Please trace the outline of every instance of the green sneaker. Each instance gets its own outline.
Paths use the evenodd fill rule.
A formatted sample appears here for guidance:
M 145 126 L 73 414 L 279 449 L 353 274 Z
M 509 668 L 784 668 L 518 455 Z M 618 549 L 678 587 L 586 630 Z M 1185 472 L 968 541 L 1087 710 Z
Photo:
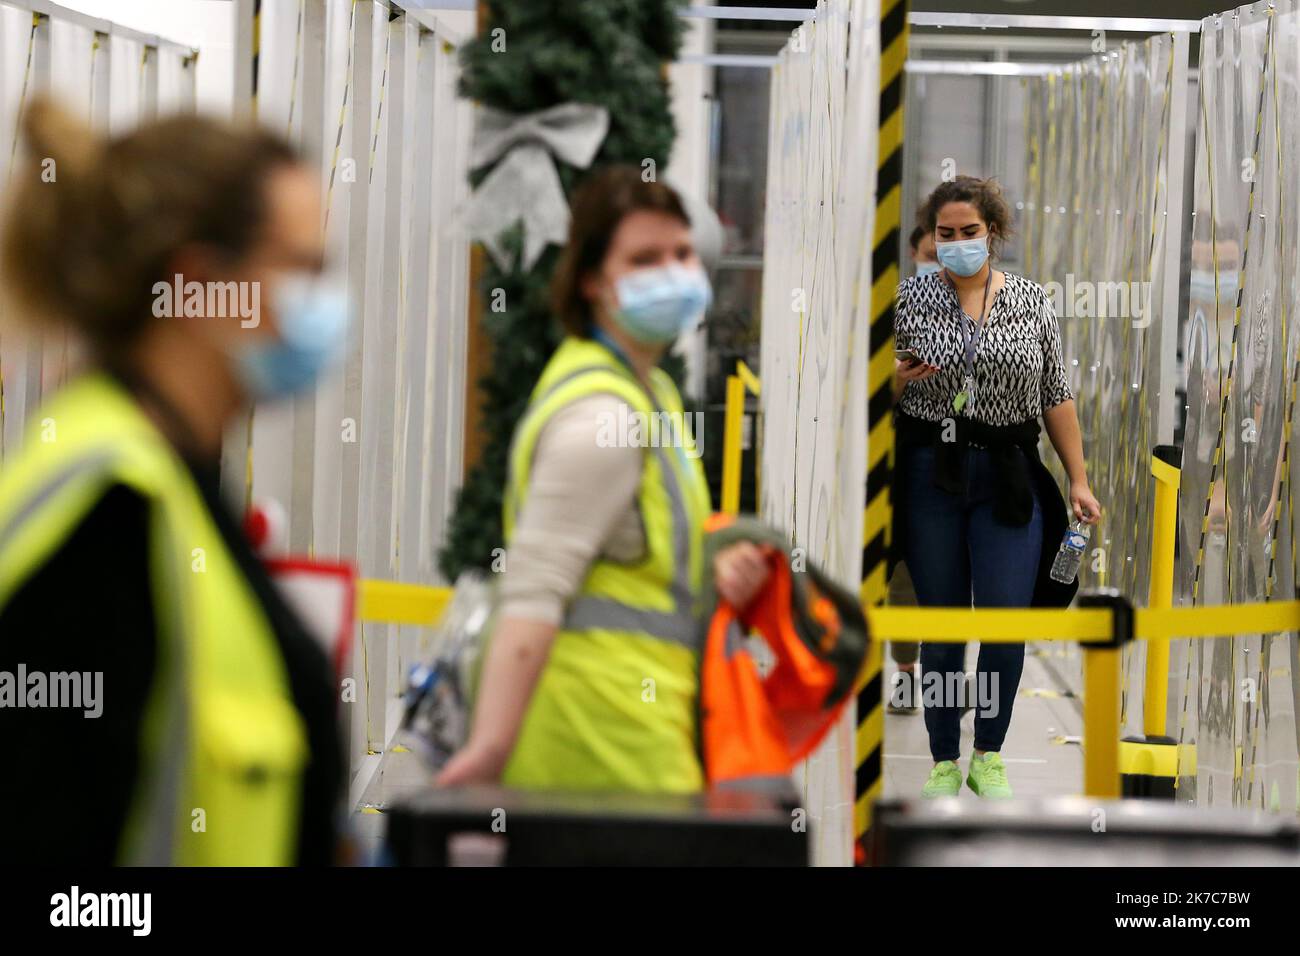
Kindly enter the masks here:
M 1007 779 L 1005 766 L 999 754 L 995 752 L 988 752 L 981 758 L 972 755 L 967 784 L 976 794 L 985 799 L 1010 799 L 1013 795 Z
M 926 798 L 949 797 L 956 797 L 960 791 L 961 781 L 961 773 L 955 761 L 942 761 L 934 766 L 928 780 L 922 790 L 922 796 Z

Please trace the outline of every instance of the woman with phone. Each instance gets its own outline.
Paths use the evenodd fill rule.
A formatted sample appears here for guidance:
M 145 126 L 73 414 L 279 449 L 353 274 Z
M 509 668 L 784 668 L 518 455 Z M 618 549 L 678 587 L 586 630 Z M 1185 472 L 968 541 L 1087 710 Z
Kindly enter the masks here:
M 906 562 L 921 606 L 990 607 L 1064 606 L 1071 601 L 1078 584 L 1062 585 L 1050 579 L 1051 562 L 1069 522 L 1059 488 L 1037 454 L 1040 418 L 1069 478 L 1069 503 L 1073 518 L 1092 525 L 1102 511 L 1088 484 L 1078 420 L 1062 354 L 1060 332 L 1051 302 L 1041 286 L 1023 277 L 995 269 L 991 263 L 1010 232 L 1010 211 L 995 180 L 962 176 L 939 185 L 921 209 L 922 225 L 935 236 L 940 271 L 904 280 L 898 291 L 895 324 L 899 350 L 896 357 L 897 471 L 893 480 L 896 558 Z M 1024 644 L 981 644 L 978 660 L 974 750 L 966 783 L 982 798 L 1005 799 L 1012 795 L 1000 752 L 1007 733 L 1024 661 Z M 923 702 L 934 767 L 922 791 L 925 797 L 956 796 L 960 790 L 960 719 L 966 682 L 963 672 L 964 644 L 928 644 L 922 644 Z

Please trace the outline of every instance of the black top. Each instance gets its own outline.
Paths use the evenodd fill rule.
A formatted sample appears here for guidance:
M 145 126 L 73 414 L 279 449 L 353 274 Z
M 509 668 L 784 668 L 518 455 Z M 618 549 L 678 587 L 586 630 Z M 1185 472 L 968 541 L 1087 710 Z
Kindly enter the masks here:
M 988 425 L 1007 426 L 1038 417 L 1045 411 L 1073 397 L 1062 355 L 1061 335 L 1050 297 L 1039 284 L 1007 271 L 1004 286 L 990 298 L 974 362 L 975 393 L 960 415 Z M 910 348 L 923 360 L 941 369 L 926 379 L 908 382 L 897 404 L 901 411 L 922 420 L 935 421 L 954 416 L 953 401 L 965 378 L 963 312 L 958 297 L 941 271 L 904 280 L 898 287 L 895 317 L 895 334 L 899 348 Z
M 0 786 L 0 860 L 7 864 L 111 864 L 114 860 L 139 773 L 141 721 L 155 671 L 158 640 L 150 582 L 149 502 L 133 490 L 120 484 L 109 489 L 63 545 L 0 609 L 0 671 L 61 671 L 102 672 L 101 716 L 88 720 L 80 709 L 0 709 L 0 750 L 7 764 Z M 305 723 L 311 755 L 304 774 L 297 859 L 303 865 L 327 865 L 335 860 L 345 772 L 332 670 L 322 650 L 284 603 L 218 492 L 216 469 L 190 467 L 218 529 L 266 613 L 286 664 L 292 698 Z

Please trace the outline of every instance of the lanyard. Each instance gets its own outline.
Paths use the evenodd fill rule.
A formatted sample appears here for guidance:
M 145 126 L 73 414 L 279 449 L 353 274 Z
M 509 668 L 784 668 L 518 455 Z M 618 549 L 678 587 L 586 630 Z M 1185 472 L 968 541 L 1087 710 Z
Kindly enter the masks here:
M 591 338 L 607 348 L 635 377 L 635 373 L 631 362 L 623 351 L 613 339 L 604 330 L 593 324 L 591 331 Z
M 979 345 L 982 339 L 983 324 L 988 307 L 988 297 L 991 286 L 992 270 L 990 266 L 983 295 L 979 320 L 975 322 L 963 310 L 958 295 L 958 303 L 961 320 L 959 324 L 963 338 L 964 377 L 962 390 L 958 392 L 953 401 L 953 409 L 960 413 L 974 394 L 974 364 Z M 952 280 L 945 273 L 945 277 L 952 286 Z
M 685 450 L 685 435 L 678 432 L 685 424 L 674 421 L 674 416 L 670 414 L 666 416 L 671 436 L 670 443 L 674 448 L 685 474 L 690 474 L 691 464 Z M 636 377 L 634 368 L 625 353 L 608 333 L 593 324 L 591 331 L 591 338 L 604 346 Z M 637 378 L 637 382 L 647 393 L 655 409 L 662 412 L 658 397 Z

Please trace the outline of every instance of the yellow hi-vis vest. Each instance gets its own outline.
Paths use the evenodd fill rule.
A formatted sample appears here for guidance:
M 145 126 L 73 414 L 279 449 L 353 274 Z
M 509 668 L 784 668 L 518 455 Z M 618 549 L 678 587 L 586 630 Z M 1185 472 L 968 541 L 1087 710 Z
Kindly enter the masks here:
M 637 502 L 647 541 L 643 559 L 626 565 L 598 557 L 569 606 L 526 714 L 519 737 L 502 779 L 508 786 L 538 789 L 692 792 L 703 788 L 697 731 L 698 662 L 703 640 L 703 623 L 698 605 L 701 577 L 703 524 L 710 511 L 709 490 L 695 447 L 685 429 L 683 406 L 672 380 L 659 369 L 652 373 L 654 400 L 626 367 L 599 342 L 568 337 L 547 364 L 513 439 L 503 522 L 508 543 L 527 494 L 534 451 L 542 429 L 557 410 L 586 395 L 610 392 L 625 401 L 627 421 L 593 424 L 593 440 L 646 445 Z
M 125 390 L 105 374 L 91 374 L 71 384 L 52 399 L 31 422 L 21 453 L 0 468 L 0 607 L 59 550 L 111 485 L 124 484 L 149 501 L 150 573 L 158 632 L 157 667 L 142 723 L 141 766 L 117 861 L 130 865 L 285 865 L 295 861 L 303 768 L 309 755 L 305 728 L 292 700 L 284 661 L 266 615 L 221 536 L 186 466 Z M 68 600 L 77 600 L 77 581 L 66 581 Z M 112 687 L 107 687 L 106 706 L 112 708 Z

